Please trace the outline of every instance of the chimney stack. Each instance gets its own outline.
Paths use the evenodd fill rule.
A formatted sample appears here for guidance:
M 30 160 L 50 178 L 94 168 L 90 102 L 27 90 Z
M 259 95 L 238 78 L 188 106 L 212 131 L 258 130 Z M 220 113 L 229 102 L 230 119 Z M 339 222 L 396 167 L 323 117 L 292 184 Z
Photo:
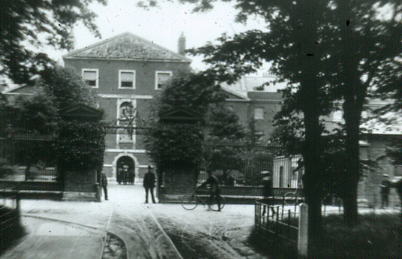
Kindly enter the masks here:
M 178 54 L 185 56 L 183 55 L 185 55 L 186 45 L 186 39 L 183 32 L 182 32 L 178 40 Z

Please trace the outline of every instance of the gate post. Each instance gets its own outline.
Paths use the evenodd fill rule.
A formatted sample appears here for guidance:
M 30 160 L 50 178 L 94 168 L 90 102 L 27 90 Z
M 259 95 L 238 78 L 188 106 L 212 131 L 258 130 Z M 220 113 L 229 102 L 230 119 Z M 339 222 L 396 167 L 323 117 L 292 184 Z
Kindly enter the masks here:
M 308 252 L 308 206 L 306 203 L 302 203 L 300 206 L 299 220 L 298 233 L 297 246 L 298 256 L 301 258 L 307 258 Z

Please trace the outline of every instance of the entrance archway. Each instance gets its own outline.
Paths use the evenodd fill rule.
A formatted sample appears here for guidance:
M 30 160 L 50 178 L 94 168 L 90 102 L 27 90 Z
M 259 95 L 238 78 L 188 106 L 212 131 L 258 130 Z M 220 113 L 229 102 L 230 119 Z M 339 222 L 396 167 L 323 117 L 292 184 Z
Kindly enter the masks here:
M 135 163 L 133 159 L 129 156 L 123 156 L 119 158 L 118 159 L 116 163 L 116 179 L 119 185 L 120 184 L 134 184 L 135 178 Z

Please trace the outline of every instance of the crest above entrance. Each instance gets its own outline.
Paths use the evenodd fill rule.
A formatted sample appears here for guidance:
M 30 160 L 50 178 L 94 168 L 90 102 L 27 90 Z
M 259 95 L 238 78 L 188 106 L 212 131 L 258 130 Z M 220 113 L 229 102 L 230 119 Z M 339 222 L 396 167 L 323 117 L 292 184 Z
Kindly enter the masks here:
M 101 119 L 103 115 L 102 111 L 99 110 L 83 104 L 80 104 L 76 105 L 68 106 L 61 111 L 61 116 L 69 120 L 73 120 L 88 121 L 88 120 L 93 121 L 97 121 Z
M 170 123 L 194 123 L 201 122 L 203 119 L 201 115 L 193 111 L 191 111 L 183 109 L 170 109 L 160 114 L 160 120 L 161 122 Z

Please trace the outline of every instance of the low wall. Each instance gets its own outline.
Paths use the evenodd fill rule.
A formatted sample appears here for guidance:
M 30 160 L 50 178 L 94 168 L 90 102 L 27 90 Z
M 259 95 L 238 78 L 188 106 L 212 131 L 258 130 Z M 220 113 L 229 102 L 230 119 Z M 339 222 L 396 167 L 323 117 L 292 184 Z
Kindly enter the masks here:
M 90 201 L 98 201 L 99 194 L 99 190 L 97 182 L 97 175 L 96 170 L 86 170 L 84 171 L 66 171 L 64 175 L 64 185 L 63 200 L 69 200 Z
M 263 198 L 263 186 L 221 186 L 221 195 L 225 197 L 227 203 L 231 203 L 236 204 L 240 203 L 245 204 L 254 204 L 256 199 L 260 199 Z M 159 192 L 159 198 L 160 202 L 173 202 L 171 203 L 181 202 L 184 194 L 188 194 L 194 191 L 194 187 L 186 190 L 178 188 L 173 191 L 169 192 L 165 189 L 161 188 Z M 274 196 L 278 197 L 278 202 L 282 200 L 283 195 L 288 192 L 294 192 L 296 189 L 288 188 L 274 188 L 273 191 Z
M 50 182 L 30 181 L 8 181 L 0 180 L 0 189 L 8 189 L 27 190 L 31 190 L 52 191 L 61 191 L 62 189 L 62 184 L 61 184 L 57 182 Z

